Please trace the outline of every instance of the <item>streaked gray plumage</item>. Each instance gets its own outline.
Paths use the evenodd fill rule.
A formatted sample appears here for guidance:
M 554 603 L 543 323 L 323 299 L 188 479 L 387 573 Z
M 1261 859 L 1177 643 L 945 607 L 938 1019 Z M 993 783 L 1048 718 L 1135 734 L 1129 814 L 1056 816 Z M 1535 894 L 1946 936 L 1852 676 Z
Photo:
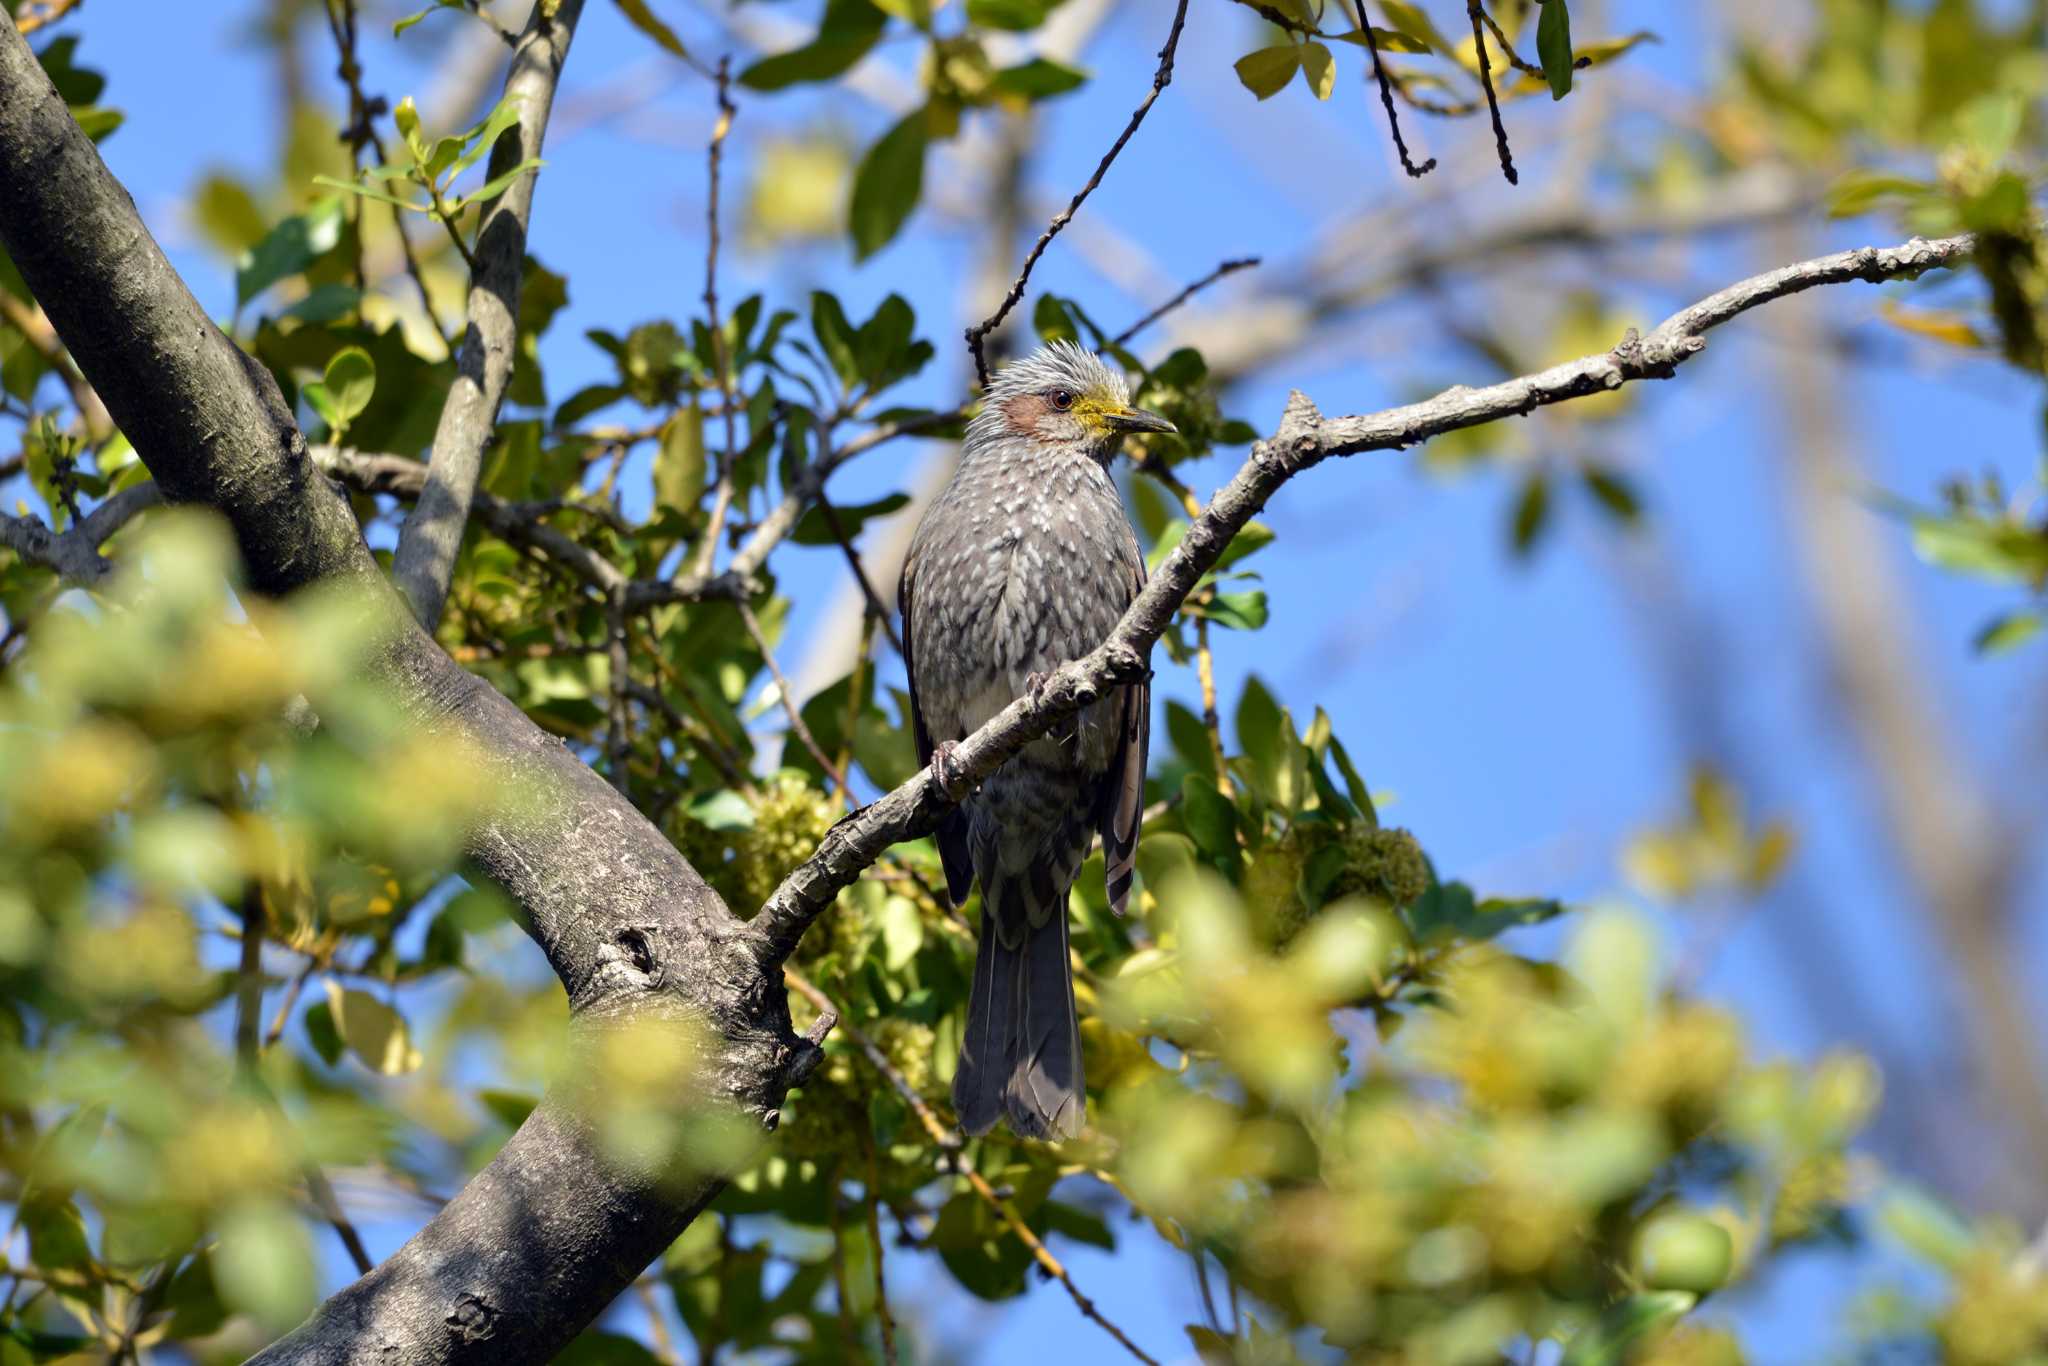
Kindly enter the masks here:
M 1056 344 L 1006 368 L 993 380 L 967 433 L 955 476 L 925 512 L 911 543 L 899 590 L 918 751 L 944 775 L 950 749 L 1061 664 L 1100 646 L 1144 583 L 1144 561 L 1107 466 L 1128 431 L 1173 431 L 1163 419 L 1131 408 L 1123 379 L 1078 345 Z M 983 912 L 968 1022 L 952 1094 L 963 1130 L 983 1134 L 1004 1116 L 1019 1135 L 1054 1139 L 1078 1134 L 1086 1117 L 1081 1048 L 1069 967 L 1067 909 L 1070 890 L 1097 832 L 1104 838 L 1108 894 L 1118 914 L 1127 902 L 1139 826 L 1149 727 L 1149 684 L 1117 690 L 1023 750 L 951 813 L 937 835 L 951 896 L 957 906 L 979 881 Z

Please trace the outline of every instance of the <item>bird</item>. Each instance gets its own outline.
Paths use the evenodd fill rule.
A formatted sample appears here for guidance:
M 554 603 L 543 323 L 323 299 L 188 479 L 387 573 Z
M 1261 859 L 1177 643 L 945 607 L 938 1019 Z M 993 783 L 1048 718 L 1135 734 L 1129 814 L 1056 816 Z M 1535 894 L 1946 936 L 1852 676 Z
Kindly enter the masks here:
M 949 797 L 959 797 L 936 832 L 949 898 L 959 908 L 978 882 L 982 911 L 966 1026 L 952 1092 L 962 1131 L 982 1135 L 1004 1119 L 1020 1137 L 1057 1140 L 1077 1136 L 1085 1125 L 1086 1103 L 1078 1020 L 1069 966 L 1068 897 L 1096 835 L 1104 840 L 1107 899 L 1123 915 L 1131 888 L 1149 743 L 1150 679 L 1117 687 L 1024 748 L 971 793 L 961 794 L 953 763 L 954 746 L 1021 696 L 1037 693 L 1053 669 L 1102 645 L 1145 583 L 1145 560 L 1108 467 L 1130 433 L 1174 433 L 1166 418 L 1132 406 L 1124 377 L 1087 349 L 1062 340 L 1006 366 L 991 381 L 966 431 L 955 473 L 926 509 L 913 535 L 898 589 L 916 750 Z

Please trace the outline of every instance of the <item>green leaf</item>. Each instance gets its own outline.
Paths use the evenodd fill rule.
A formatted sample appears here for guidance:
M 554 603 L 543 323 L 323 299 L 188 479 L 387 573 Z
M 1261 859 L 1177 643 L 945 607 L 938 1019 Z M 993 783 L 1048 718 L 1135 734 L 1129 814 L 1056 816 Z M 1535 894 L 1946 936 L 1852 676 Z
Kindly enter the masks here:
M 1437 29 L 1427 13 L 1419 6 L 1407 0 L 1382 0 L 1380 7 L 1393 26 L 1415 44 L 1424 49 L 1447 55 L 1455 54 L 1455 46 Z
M 522 176 L 541 167 L 545 164 L 539 157 L 524 160 L 491 179 L 475 191 L 451 202 L 450 210 L 459 210 L 473 205 L 488 203 L 501 195 Z
M 477 1092 L 477 1100 L 496 1118 L 509 1129 L 516 1129 L 521 1126 L 538 1104 L 537 1098 L 526 1093 L 494 1089 L 487 1089 Z
M 1828 213 L 1836 217 L 1854 217 L 1868 212 L 1883 200 L 1893 197 L 1919 199 L 1929 194 L 1934 187 L 1927 182 L 1893 174 L 1868 171 L 1851 171 L 1833 184 L 1826 193 L 1825 201 Z
M 308 1008 L 303 1018 L 303 1024 L 315 1052 L 329 1067 L 338 1065 L 346 1048 L 337 1027 L 333 1013 L 327 1001 L 318 1001 Z
M 429 152 L 423 137 L 415 101 L 409 96 L 400 100 L 393 112 L 394 121 L 407 148 L 412 154 L 415 164 L 423 164 L 428 160 Z
M 752 808 L 740 794 L 729 789 L 722 789 L 696 799 L 685 806 L 684 810 L 691 818 L 715 831 L 729 831 L 751 829 L 754 824 L 754 813 Z
M 1271 528 L 1261 522 L 1249 521 L 1239 530 L 1221 553 L 1214 568 L 1219 571 L 1227 569 L 1250 556 L 1274 541 L 1276 537 Z
M 929 118 L 927 108 L 920 108 L 903 119 L 871 147 L 855 171 L 849 213 L 849 225 L 857 260 L 865 260 L 896 237 L 921 195 Z
M 1244 56 L 1233 65 L 1241 83 L 1262 101 L 1277 93 L 1287 85 L 1301 64 L 1301 48 L 1292 43 L 1284 43 L 1257 50 Z
M 1980 653 L 1995 654 L 2014 648 L 2035 636 L 2043 629 L 2044 621 L 2041 613 L 2033 611 L 2015 611 L 1994 618 L 1983 627 L 1973 639 L 1974 648 Z
M 1028 31 L 1039 27 L 1063 0 L 967 0 L 966 15 L 969 23 L 978 26 L 1016 32 Z
M 1554 100 L 1561 100 L 1571 90 L 1573 79 L 1573 54 L 1569 23 L 1568 0 L 1541 0 L 1542 10 L 1538 25 L 1537 48 L 1540 63 Z
M 634 1338 L 620 1334 L 591 1330 L 581 1334 L 552 1359 L 556 1366 L 661 1366 L 662 1358 Z
M 1189 606 L 1192 613 L 1206 617 L 1218 626 L 1238 630 L 1257 630 L 1265 625 L 1269 616 L 1267 595 L 1262 589 L 1243 592 L 1217 592 L 1205 603 Z
M 828 0 L 819 31 L 811 42 L 793 50 L 769 56 L 745 69 L 738 78 L 740 85 L 763 91 L 778 90 L 797 83 L 827 80 L 849 69 L 877 43 L 886 23 L 886 16 L 868 0 Z
M 467 11 L 464 0 L 438 0 L 433 6 L 402 18 L 394 23 L 393 32 L 394 38 L 400 36 L 408 29 L 438 10 L 453 9 Z
M 836 374 L 845 385 L 852 386 L 860 381 L 861 370 L 856 347 L 857 333 L 848 320 L 837 297 L 823 290 L 812 293 L 812 325 L 814 334 Z
M 365 197 L 417 212 L 426 212 L 430 205 L 375 188 L 359 182 L 341 180 L 327 175 L 315 175 L 312 183 Z
M 366 409 L 374 393 L 376 385 L 376 368 L 373 360 L 364 348 L 351 346 L 339 351 L 326 365 L 323 384 L 332 401 L 334 413 L 329 419 L 331 424 L 343 429 Z
M 998 71 L 984 90 L 989 97 L 1007 97 L 1033 102 L 1068 93 L 1085 85 L 1087 78 L 1085 74 L 1073 68 L 1045 58 L 1035 59 Z
M 1334 60 L 1328 48 L 1320 42 L 1310 41 L 1300 47 L 1299 60 L 1305 81 L 1318 100 L 1328 100 L 1334 88 L 1335 76 Z
M 24 1202 L 19 1211 L 19 1218 L 26 1231 L 31 1260 L 39 1268 L 52 1271 L 76 1271 L 91 1267 L 92 1257 L 89 1238 L 80 1211 L 67 1200 L 38 1197 Z
M 907 966 L 922 946 L 924 934 L 921 916 L 915 904 L 904 897 L 892 896 L 884 900 L 881 912 L 881 929 L 884 948 L 884 964 L 890 972 L 898 972 Z
M 1691 1311 L 1699 1297 L 1686 1291 L 1660 1291 L 1630 1296 L 1607 1308 L 1597 1321 L 1575 1335 L 1565 1350 L 1559 1366 L 1622 1366 L 1629 1360 L 1631 1347 L 1655 1329 L 1667 1326 Z
M 1641 503 L 1632 485 L 1626 478 L 1614 471 L 1598 465 L 1589 465 L 1583 469 L 1582 476 L 1588 490 L 1600 505 L 1614 517 L 1625 524 L 1633 525 L 1641 519 Z
M 674 56 L 687 62 L 691 61 L 690 54 L 671 28 L 652 12 L 645 0 L 614 0 L 630 23 Z
M 419 1050 L 412 1045 L 404 1019 L 386 1003 L 361 990 L 345 988 L 330 980 L 327 984 L 327 1001 L 338 1035 L 366 1066 L 383 1075 L 400 1075 L 417 1070 L 423 1060 Z
M 354 287 L 331 281 L 316 286 L 303 298 L 283 311 L 282 316 L 310 323 L 326 323 L 335 321 L 356 310 L 362 297 Z
M 860 328 L 853 340 L 861 378 L 871 390 L 883 387 L 913 366 L 921 368 L 924 358 L 917 357 L 913 339 L 915 316 L 911 307 L 899 294 L 891 293 L 881 303 L 874 314 Z
M 1228 863 L 1238 858 L 1237 815 L 1235 807 L 1217 788 L 1213 777 L 1192 773 L 1183 778 L 1180 815 L 1182 823 L 1198 848 L 1212 859 Z
M 654 462 L 653 477 L 657 500 L 660 506 L 684 513 L 692 512 L 701 500 L 706 484 L 706 460 L 703 413 L 694 399 L 673 415 L 663 427 Z
M 1112 1250 L 1116 1247 L 1114 1234 L 1105 1220 L 1090 1210 L 1066 1202 L 1048 1199 L 1040 1207 L 1033 1222 L 1042 1223 L 1046 1232 L 1059 1234 L 1091 1246 Z
M 1433 884 L 1407 908 L 1413 933 L 1418 943 L 1483 942 L 1514 928 L 1544 922 L 1564 913 L 1564 904 L 1553 900 L 1512 900 L 1492 898 L 1480 902 L 1466 883 L 1457 881 Z
M 1281 725 L 1281 711 L 1271 693 L 1256 675 L 1246 680 L 1235 714 L 1235 727 L 1240 750 L 1259 764 L 1268 764 L 1276 761 Z
M 1340 740 L 1333 733 L 1329 740 L 1329 751 L 1345 783 L 1348 796 L 1369 824 L 1376 827 L 1378 823 L 1378 817 L 1368 788 Z
M 1511 546 L 1518 556 L 1528 555 L 1548 525 L 1550 506 L 1548 479 L 1540 472 L 1535 472 L 1525 481 L 1515 503 L 1511 524 Z
M 278 281 L 300 273 L 339 243 L 344 221 L 340 199 L 328 195 L 300 214 L 283 220 L 236 261 L 236 308 L 241 308 Z
M 523 106 L 523 97 L 517 94 L 504 96 L 481 122 L 460 134 L 453 140 L 464 150 L 447 168 L 451 176 L 459 175 L 490 152 L 503 134 L 517 122 Z M 523 163 L 507 175 L 539 162 L 535 159 Z M 471 198 L 486 197 L 481 190 Z
M 2031 585 L 2048 577 L 2048 538 L 2025 528 L 1968 517 L 1941 518 L 1922 516 L 1914 519 L 1912 541 L 1915 552 L 1926 561 L 1944 568 L 1997 582 Z

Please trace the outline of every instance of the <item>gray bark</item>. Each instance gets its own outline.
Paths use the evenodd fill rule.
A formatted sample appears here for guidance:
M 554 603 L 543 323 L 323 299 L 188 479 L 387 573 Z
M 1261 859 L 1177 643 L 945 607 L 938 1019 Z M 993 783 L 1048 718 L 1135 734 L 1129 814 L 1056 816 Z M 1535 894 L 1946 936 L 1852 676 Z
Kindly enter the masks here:
M 445 401 L 434 440 L 426 486 L 402 529 L 394 557 L 394 577 L 429 633 L 439 621 L 466 529 L 484 452 L 490 441 L 515 361 L 526 238 L 539 169 L 521 176 L 485 210 L 474 247 L 475 264 L 468 297 L 466 332 L 457 356 L 457 375 Z M 504 90 L 504 98 L 521 100 L 518 123 L 503 134 L 489 159 L 487 177 L 494 178 L 540 152 L 559 80 L 584 0 L 563 0 L 552 16 L 537 2 L 516 45 Z

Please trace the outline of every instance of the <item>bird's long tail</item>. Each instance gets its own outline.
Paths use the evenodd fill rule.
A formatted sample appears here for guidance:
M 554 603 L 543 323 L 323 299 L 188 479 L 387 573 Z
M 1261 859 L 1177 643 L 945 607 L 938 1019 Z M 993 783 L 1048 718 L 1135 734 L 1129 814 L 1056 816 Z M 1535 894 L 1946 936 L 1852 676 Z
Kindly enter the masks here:
M 982 1135 L 1005 1115 L 1018 1135 L 1051 1140 L 1078 1136 L 1085 1120 L 1085 1092 L 1077 1014 L 1070 971 L 1067 902 L 1072 876 L 1045 878 L 1042 867 L 1037 877 L 991 878 L 983 886 L 984 911 L 962 1053 L 953 1086 L 954 1105 L 964 1132 Z

